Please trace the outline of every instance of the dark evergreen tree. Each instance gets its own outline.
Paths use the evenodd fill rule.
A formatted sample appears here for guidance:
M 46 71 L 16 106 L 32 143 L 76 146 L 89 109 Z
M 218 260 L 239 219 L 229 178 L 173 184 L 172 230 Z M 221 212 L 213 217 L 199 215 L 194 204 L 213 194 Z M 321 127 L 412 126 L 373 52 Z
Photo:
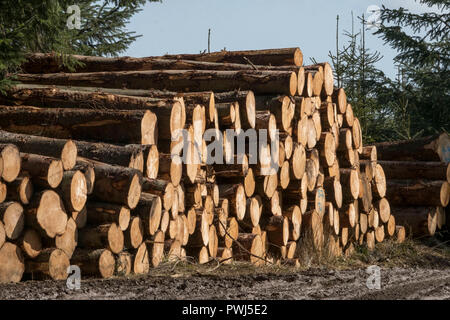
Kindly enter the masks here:
M 75 54 L 109 56 L 115 56 L 125 51 L 131 43 L 139 37 L 134 31 L 127 31 L 126 27 L 131 17 L 140 11 L 145 3 L 159 0 L 102 0 L 98 1 L 84 0 L 75 1 L 71 0 L 0 0 L 0 90 L 12 80 L 5 75 L 14 73 L 23 61 L 27 53 L 36 52 L 54 52 L 61 55 L 63 63 L 70 67 L 73 62 L 66 58 L 66 54 Z M 67 23 L 77 11 L 68 11 L 68 8 L 75 4 L 80 8 L 80 28 L 69 28 Z M 75 21 L 68 22 L 73 26 Z
M 409 136 L 420 134 L 431 134 L 441 130 L 450 131 L 450 73 L 449 69 L 450 53 L 450 0 L 420 0 L 421 3 L 435 9 L 428 13 L 414 14 L 403 8 L 395 9 L 390 9 L 383 6 L 381 12 L 381 26 L 375 33 L 394 49 L 398 52 L 395 61 L 398 65 L 401 73 L 401 94 L 404 106 L 407 105 L 407 113 L 410 123 Z M 403 127 L 408 127 L 406 122 Z

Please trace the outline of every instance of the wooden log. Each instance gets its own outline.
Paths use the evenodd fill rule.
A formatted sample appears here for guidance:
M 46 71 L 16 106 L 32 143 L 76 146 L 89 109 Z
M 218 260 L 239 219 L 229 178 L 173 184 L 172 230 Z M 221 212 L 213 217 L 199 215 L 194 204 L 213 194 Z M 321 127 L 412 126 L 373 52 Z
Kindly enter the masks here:
M 119 276 L 127 276 L 131 274 L 132 270 L 132 262 L 133 258 L 131 254 L 128 252 L 122 252 L 117 255 L 115 263 L 115 269 L 114 273 Z
M 138 275 L 141 274 L 146 274 L 149 272 L 150 266 L 149 255 L 148 246 L 146 242 L 144 241 L 134 253 L 133 266 L 133 273 Z
M 44 279 L 63 280 L 67 279 L 68 275 L 67 269 L 68 269 L 70 265 L 70 261 L 66 254 L 62 250 L 53 248 L 49 248 L 43 250 L 39 256 L 33 260 L 27 260 L 25 264 L 25 273 L 31 274 L 32 279 Z
M 390 215 L 388 222 L 384 225 L 385 229 L 385 234 L 389 237 L 393 237 L 395 233 L 396 229 L 396 224 L 395 217 L 394 215 Z
M 142 191 L 148 193 L 159 196 L 162 200 L 162 205 L 165 210 L 169 210 L 171 209 L 174 197 L 178 195 L 175 191 L 175 189 L 172 183 L 168 181 L 164 180 L 157 179 L 143 178 Z
M 211 64 L 211 70 L 220 70 L 217 66 L 220 62 L 225 70 L 237 70 L 233 68 L 236 68 L 245 70 L 254 68 L 253 65 L 260 65 L 263 67 L 272 65 L 275 66 L 301 66 L 303 62 L 303 56 L 300 48 L 288 48 L 284 49 L 253 50 L 245 51 L 223 51 L 210 53 L 174 55 L 165 55 L 161 57 L 145 57 L 141 58 L 123 57 L 99 57 L 76 55 L 70 56 L 82 64 L 75 68 L 75 72 L 90 71 L 90 72 L 109 71 L 168 69 L 182 70 L 210 68 L 207 66 Z M 60 58 L 53 54 L 34 53 L 28 56 L 26 61 L 22 66 L 23 70 L 28 73 L 43 73 L 69 71 L 62 66 Z M 202 64 L 198 62 L 208 62 Z M 248 61 L 251 61 L 251 66 Z
M 45 188 L 55 188 L 59 186 L 63 178 L 63 168 L 62 161 L 55 158 L 49 157 L 33 154 L 21 153 L 22 169 L 27 174 L 32 177 L 33 184 Z
M 238 237 L 239 231 L 239 227 L 237 219 L 233 217 L 229 217 L 227 223 L 226 234 L 223 241 L 222 242 L 219 238 L 219 245 L 223 245 L 228 248 L 232 247 L 233 243 Z
M 383 168 L 385 175 L 387 179 L 402 179 L 400 180 L 411 179 L 441 180 L 447 180 L 447 171 L 450 170 L 450 164 L 447 164 L 439 162 L 411 161 L 377 161 Z
M 223 264 L 231 264 L 233 261 L 233 255 L 232 248 L 220 247 L 218 247 L 217 257 L 219 257 L 219 262 Z
M 89 201 L 86 206 L 87 208 L 87 219 L 89 224 L 96 225 L 115 223 L 119 226 L 122 231 L 127 230 L 130 220 L 130 211 L 127 207 L 120 205 L 110 203 L 98 202 Z
M 323 224 L 322 220 L 320 216 L 317 212 L 313 211 L 309 211 L 303 215 L 302 219 L 302 223 L 305 227 L 303 228 L 303 232 L 306 238 L 312 239 L 312 245 L 316 250 L 321 251 L 323 246 L 324 237 L 323 236 Z
M 79 141 L 74 141 L 78 151 L 78 155 L 86 159 L 94 160 L 112 165 L 134 168 L 144 173 L 144 158 L 142 146 L 138 145 L 119 146 L 105 143 L 98 143 Z
M 208 222 L 208 218 L 207 214 L 205 210 L 196 210 L 196 215 L 195 228 L 189 238 L 188 242 L 188 246 L 192 247 L 196 247 L 207 246 L 210 240 L 209 237 L 209 229 L 210 225 Z
M 61 160 L 63 164 L 64 170 L 68 170 L 72 169 L 76 162 L 77 152 L 77 148 L 72 140 L 58 139 L 49 138 L 22 134 L 18 134 L 4 131 L 0 131 L 0 143 L 7 144 L 13 144 L 18 147 L 21 152 L 36 154 L 53 157 Z
M 219 190 L 221 197 L 227 198 L 229 201 L 229 211 L 230 215 L 235 216 L 238 220 L 242 220 L 244 218 L 246 210 L 246 200 L 245 189 L 242 184 L 237 185 L 219 185 Z
M 395 231 L 395 238 L 397 243 L 403 243 L 405 241 L 406 237 L 405 227 L 403 226 L 396 226 Z
M 272 216 L 268 218 L 262 219 L 261 224 L 262 228 L 267 231 L 268 238 L 270 243 L 276 246 L 282 246 L 286 245 L 289 239 L 289 222 L 287 217 L 281 216 Z
M 8 184 L 7 189 L 6 199 L 10 201 L 16 201 L 21 203 L 25 205 L 29 204 L 34 191 L 33 185 L 31 181 L 29 176 L 25 175 L 21 175 L 15 179 L 15 180 Z
M 345 114 L 347 106 L 347 99 L 344 88 L 343 90 L 342 88 L 339 89 L 335 89 L 332 95 L 333 102 L 337 105 L 339 113 L 341 114 Z
M 343 198 L 344 202 L 352 201 L 358 199 L 359 193 L 360 183 L 358 173 L 358 171 L 354 169 L 340 169 L 340 181 L 342 186 L 343 194 Z
M 333 204 L 338 209 L 342 207 L 343 198 L 342 191 L 342 186 L 339 180 L 334 177 L 326 177 L 324 180 L 323 187 L 328 200 L 330 200 Z
M 114 257 L 110 250 L 104 249 L 91 250 L 81 249 L 77 249 L 71 259 L 71 263 L 81 268 L 82 274 L 92 276 L 99 276 L 102 278 L 109 278 L 113 276 L 115 269 L 116 262 Z M 119 254 L 123 257 L 123 253 Z M 122 266 L 120 270 L 122 270 Z
M 377 147 L 378 157 L 379 160 L 410 161 L 439 161 L 448 163 L 450 158 L 448 151 L 450 147 L 450 137 L 445 133 L 442 134 L 430 136 L 418 139 L 392 142 L 376 143 L 375 146 Z
M 131 209 L 134 209 L 138 203 L 141 195 L 142 175 L 139 171 L 134 169 L 97 163 L 95 163 L 94 166 L 96 180 L 93 192 L 93 196 L 98 200 L 103 201 L 126 205 Z
M 255 234 L 249 233 L 240 233 L 236 241 L 233 245 L 233 259 L 238 260 L 249 261 L 255 265 L 262 265 L 264 262 L 264 256 L 263 258 L 264 250 L 262 241 L 261 236 Z
M 21 170 L 21 158 L 19 153 L 19 149 L 15 145 L 7 143 L 2 143 L 0 146 L 0 153 L 2 161 L 1 162 L 1 169 L 0 171 L 2 179 L 7 182 L 11 182 L 15 180 L 19 174 Z
M 436 181 L 414 180 L 388 180 L 386 197 L 393 206 L 409 206 L 413 205 L 422 206 L 440 206 L 444 207 L 448 205 L 450 196 L 450 184 L 446 181 Z
M 41 237 L 37 231 L 33 229 L 26 229 L 23 233 L 23 235 L 18 239 L 17 244 L 21 249 L 24 255 L 29 258 L 35 258 L 41 253 L 42 247 Z M 2 243 L 1 240 L 1 226 L 0 229 L 0 243 Z
M 144 223 L 145 233 L 147 235 L 153 236 L 157 231 L 160 226 L 161 221 L 162 209 L 162 205 L 161 198 L 158 196 L 146 193 L 142 193 L 139 202 L 137 206 L 132 212 L 139 215 L 143 222 Z
M 51 190 L 45 190 L 35 195 L 27 208 L 25 215 L 27 225 L 37 229 L 41 234 L 50 238 L 53 238 L 57 235 L 61 235 L 65 232 L 68 218 L 64 208 L 64 206 L 58 194 Z
M 72 219 L 74 220 L 76 224 L 78 229 L 81 229 L 85 227 L 87 223 L 87 211 L 85 206 L 81 211 L 73 211 L 71 214 Z
M 384 197 L 385 197 L 387 189 L 386 180 L 386 179 L 383 168 L 381 165 L 377 164 L 375 167 L 374 178 L 372 181 L 372 193 L 374 198 L 376 199 L 380 199 Z
M 242 51 L 224 51 L 209 53 L 174 55 L 166 55 L 162 58 L 189 60 L 211 62 L 222 62 L 244 64 L 248 64 L 250 60 L 250 63 L 256 65 L 288 66 L 301 66 L 303 63 L 303 54 L 299 48 L 285 48 L 281 49 L 252 50 Z
M 116 223 L 112 223 L 91 227 L 87 227 L 79 231 L 79 241 L 78 243 L 80 248 L 98 249 L 105 248 L 116 254 L 122 251 L 124 247 L 124 236 L 122 231 Z
M 73 170 L 77 170 L 82 172 L 83 173 L 85 177 L 87 190 L 87 194 L 90 195 L 93 193 L 95 182 L 95 175 L 94 164 L 90 161 L 84 158 L 78 157 L 77 162 L 73 169 Z
M 147 240 L 144 242 L 147 246 L 148 253 L 149 259 L 151 266 L 156 267 L 160 264 L 164 256 L 164 234 L 162 231 L 158 230 L 155 234 L 156 235 L 152 236 L 151 240 Z
M 215 93 L 214 96 L 215 102 L 220 103 L 224 103 L 237 102 L 240 107 L 239 109 L 241 121 L 245 128 L 255 128 L 256 121 L 255 94 L 251 91 L 232 91 L 230 92 Z
M 288 210 L 283 211 L 283 216 L 287 217 L 289 222 L 289 240 L 293 241 L 297 241 L 300 237 L 301 228 L 302 220 L 302 214 L 300 209 L 299 206 L 292 206 L 287 209 Z
M 60 191 L 61 197 L 64 201 L 65 207 L 68 211 L 81 211 L 84 207 L 87 200 L 87 186 L 85 176 L 81 171 L 76 171 L 73 170 L 69 171 L 64 171 L 62 181 L 59 189 Z
M 187 255 L 194 258 L 196 262 L 200 264 L 204 264 L 209 262 L 210 260 L 208 248 L 205 246 L 201 246 L 203 247 L 186 247 L 186 251 Z
M 377 147 L 375 146 L 364 146 L 363 149 L 362 153 L 360 154 L 360 158 L 364 160 L 369 160 L 373 162 L 376 162 L 378 159 L 377 151 Z
M 6 236 L 8 240 L 14 240 L 18 238 L 21 234 L 23 230 L 25 222 L 24 211 L 23 207 L 17 202 L 12 201 L 8 202 L 0 203 L 0 221 L 2 221 L 4 227 L 4 231 Z
M 328 132 L 324 132 L 326 133 L 322 133 L 319 143 L 321 162 L 325 166 L 332 166 L 336 158 L 336 147 L 334 138 L 332 134 Z
M 437 225 L 437 216 L 435 207 L 395 207 L 391 209 L 395 217 L 397 223 L 405 227 L 407 234 L 411 235 L 414 237 L 429 236 L 433 236 L 435 233 Z
M 361 173 L 360 178 L 360 183 L 359 202 L 359 206 L 361 210 L 368 213 L 372 205 L 372 191 L 370 181 L 372 180 L 368 180 L 366 175 Z
M 6 241 L 0 249 L 0 283 L 19 282 L 22 278 L 25 268 L 24 260 L 23 255 L 19 247 L 14 244 Z
M 4 130 L 18 133 L 47 136 L 63 139 L 95 140 L 102 136 L 103 142 L 122 143 L 132 143 L 155 144 L 158 137 L 163 137 L 164 132 L 157 130 L 157 118 L 155 114 L 149 110 L 145 111 L 136 110 L 130 111 L 123 111 L 76 109 L 62 109 L 40 108 L 22 106 L 20 107 L 5 107 L 1 108 L 0 112 L 1 116 L 0 124 Z M 170 128 L 167 128 L 167 138 L 170 139 Z M 164 123 L 164 119 L 159 120 Z M 166 123 L 170 123 L 168 119 Z
M 65 232 L 61 235 L 57 235 L 55 238 L 51 239 L 44 237 L 42 239 L 44 247 L 50 248 L 56 248 L 62 250 L 70 260 L 73 254 L 73 253 L 77 246 L 78 240 L 78 233 L 77 226 L 74 220 L 70 218 L 67 223 Z
M 67 73 L 45 74 L 36 75 L 26 74 L 18 74 L 18 80 L 24 83 L 33 84 L 45 84 L 79 86 L 99 86 L 107 88 L 154 89 L 158 89 L 162 90 L 167 89 L 183 92 L 195 92 L 211 90 L 215 92 L 221 92 L 232 91 L 236 89 L 247 90 L 251 90 L 256 93 L 271 94 L 286 94 L 294 96 L 297 92 L 298 82 L 296 73 L 288 71 L 226 71 L 204 70 L 154 70 L 150 71 L 123 71 L 111 72 L 79 73 L 73 74 Z
M 363 145 L 362 138 L 362 133 L 360 125 L 358 118 L 355 118 L 353 123 L 352 130 L 352 140 L 354 149 L 357 150 L 360 154 L 362 151 L 362 143 Z
M 139 216 L 135 216 L 131 218 L 129 226 L 125 231 L 124 234 L 124 247 L 130 249 L 137 249 L 143 241 L 144 237 L 144 225 L 142 221 Z

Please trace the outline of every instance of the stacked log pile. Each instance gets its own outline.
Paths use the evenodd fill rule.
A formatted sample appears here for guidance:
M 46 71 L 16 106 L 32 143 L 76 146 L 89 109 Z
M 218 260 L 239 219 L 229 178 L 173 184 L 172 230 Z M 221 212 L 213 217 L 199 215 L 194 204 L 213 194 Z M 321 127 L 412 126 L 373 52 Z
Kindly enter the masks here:
M 383 166 L 387 180 L 387 193 L 386 197 L 392 205 L 398 222 L 402 223 L 407 229 L 406 231 L 414 237 L 433 236 L 436 232 L 447 228 L 448 207 L 450 195 L 450 138 L 448 134 L 443 134 L 412 140 L 378 143 L 376 147 L 378 151 L 379 163 Z
M 61 67 L 56 56 L 39 54 L 30 56 L 18 78 L 22 83 L 0 98 L 0 139 L 2 160 L 0 219 L 0 281 L 19 281 L 25 272 L 33 278 L 65 279 L 70 264 L 80 265 L 82 274 L 107 278 L 115 275 L 144 274 L 164 260 L 191 259 L 203 264 L 214 259 L 224 263 L 242 260 L 258 265 L 277 262 L 298 265 L 302 249 L 312 245 L 312 250 L 337 256 L 351 253 L 356 245 L 367 245 L 370 249 L 388 237 L 405 238 L 397 225 L 386 196 L 386 181 L 382 165 L 377 162 L 376 148 L 363 146 L 360 124 L 347 101 L 344 88 L 334 88 L 333 73 L 328 63 L 304 66 L 299 48 L 283 49 L 140 58 L 109 58 L 73 56 L 85 65 L 70 73 Z M 267 133 L 264 139 L 251 137 L 249 129 Z M 240 140 L 245 142 L 243 150 L 238 149 Z

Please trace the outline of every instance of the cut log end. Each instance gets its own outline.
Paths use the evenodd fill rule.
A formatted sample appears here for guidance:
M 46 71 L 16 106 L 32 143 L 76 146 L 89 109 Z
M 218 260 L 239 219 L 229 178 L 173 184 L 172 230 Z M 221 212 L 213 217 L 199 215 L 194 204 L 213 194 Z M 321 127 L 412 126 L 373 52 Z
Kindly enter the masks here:
M 75 143 L 71 140 L 68 140 L 65 144 L 61 152 L 61 159 L 64 170 L 71 170 L 76 165 L 77 157 L 77 147 Z
M 3 161 L 3 165 L 2 178 L 7 182 L 11 182 L 15 180 L 20 173 L 21 165 L 21 160 L 19 151 L 16 146 L 9 144 L 5 144 L 7 145 L 2 145 L 1 150 L 1 157 Z

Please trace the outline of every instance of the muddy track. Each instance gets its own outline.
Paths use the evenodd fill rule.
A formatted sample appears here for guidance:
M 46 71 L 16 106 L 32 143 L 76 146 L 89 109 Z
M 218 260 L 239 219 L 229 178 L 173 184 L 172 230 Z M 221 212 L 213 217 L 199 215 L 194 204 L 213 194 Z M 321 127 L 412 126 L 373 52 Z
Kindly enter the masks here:
M 369 276 L 364 269 L 360 269 L 341 271 L 322 269 L 312 269 L 289 274 L 275 274 L 271 273 L 231 276 L 222 276 L 200 275 L 174 277 L 166 276 L 150 276 L 103 280 L 86 280 L 82 281 L 80 290 L 74 291 L 67 289 L 65 282 L 45 281 L 27 281 L 17 284 L 0 285 L 0 299 L 182 299 L 450 299 L 450 269 L 402 268 L 383 268 L 381 272 L 381 290 L 371 290 L 367 288 L 366 281 Z

